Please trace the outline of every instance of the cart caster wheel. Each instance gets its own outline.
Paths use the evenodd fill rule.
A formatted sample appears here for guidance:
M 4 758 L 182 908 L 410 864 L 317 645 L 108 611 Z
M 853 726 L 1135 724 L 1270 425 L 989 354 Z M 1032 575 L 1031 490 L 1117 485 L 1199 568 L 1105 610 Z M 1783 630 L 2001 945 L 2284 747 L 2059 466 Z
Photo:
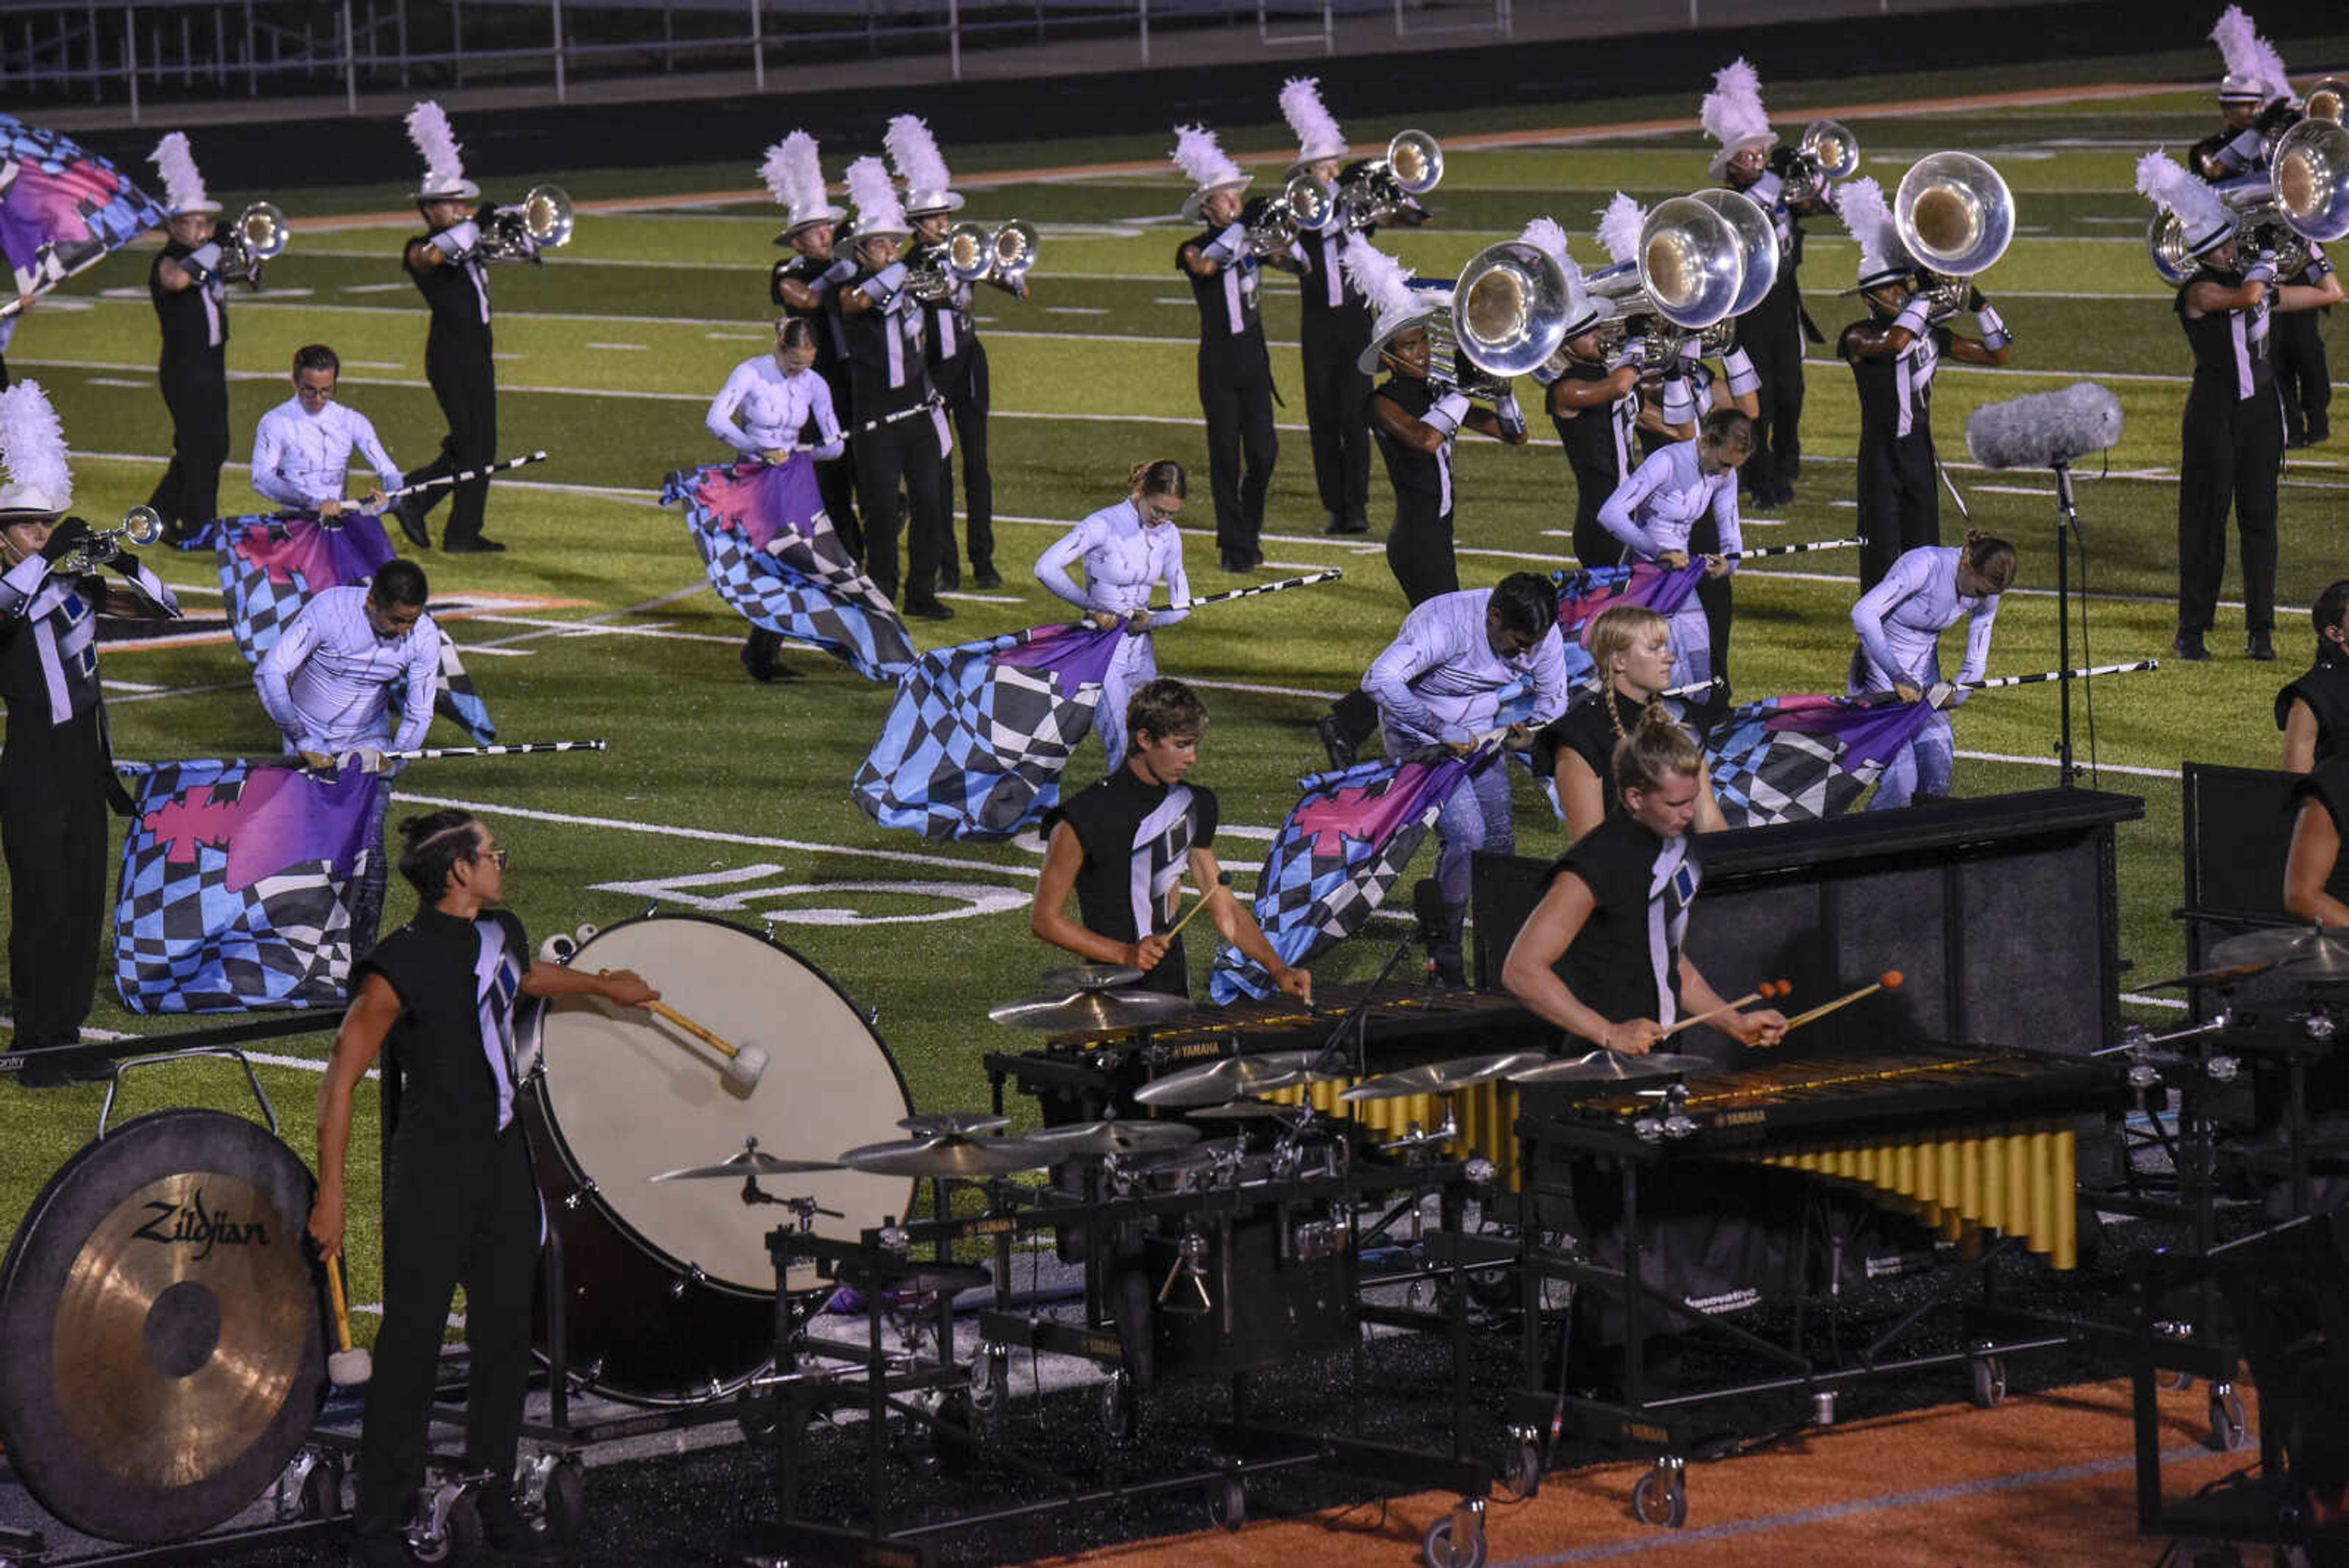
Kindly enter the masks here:
M 1973 1404 L 1980 1408 L 1994 1408 L 2003 1403 L 2007 1393 L 2007 1381 L 2002 1359 L 1994 1355 L 1975 1358 L 1971 1364 L 1972 1383 L 1971 1397 Z
M 746 1390 L 738 1397 L 736 1420 L 746 1444 L 755 1449 L 767 1449 L 775 1441 L 781 1420 L 781 1397 L 771 1391 Z
M 1102 1386 L 1097 1411 L 1100 1426 L 1105 1436 L 1115 1441 L 1131 1440 L 1139 1428 L 1139 1397 L 1133 1379 L 1123 1371 L 1113 1372 Z
M 587 1509 L 583 1469 L 576 1459 L 566 1458 L 553 1467 L 546 1478 L 543 1500 L 543 1521 L 549 1538 L 559 1544 L 569 1545 L 579 1540 L 586 1529 Z
M 2210 1395 L 2210 1431 L 2206 1444 L 2211 1450 L 2221 1453 L 2236 1451 L 2249 1446 L 2252 1440 L 2243 1403 L 2230 1384 L 2212 1384 Z
M 1228 1532 L 1238 1532 L 1245 1522 L 1247 1511 L 1247 1495 L 1244 1482 L 1238 1477 L 1229 1477 L 1209 1481 L 1206 1491 L 1206 1508 L 1208 1518 L 1214 1525 Z
M 1672 1461 L 1661 1460 L 1636 1482 L 1631 1499 L 1633 1516 L 1644 1523 L 1663 1528 L 1681 1528 L 1687 1520 L 1687 1506 L 1683 1467 Z
M 1009 1353 L 1000 1346 L 987 1346 L 973 1366 L 968 1395 L 974 1430 L 989 1435 L 996 1430 L 1009 1399 Z
M 472 1495 L 470 1490 L 459 1492 L 448 1505 L 438 1531 L 427 1526 L 421 1534 L 410 1534 L 409 1554 L 420 1563 L 432 1563 L 451 1561 L 461 1563 L 471 1562 L 481 1554 L 485 1542 L 485 1530 Z
M 2161 1391 L 2174 1393 L 2185 1392 L 2194 1386 L 2195 1376 L 2189 1372 L 2178 1371 L 2168 1371 L 2157 1374 L 2156 1386 Z
M 1455 1535 L 1454 1515 L 1446 1513 L 1430 1523 L 1423 1537 L 1423 1557 L 1429 1568 L 1482 1568 L 1487 1559 L 1487 1543 L 1481 1520 L 1475 1522 L 1464 1537 Z
M 950 1476 L 963 1475 L 972 1469 L 977 1455 L 973 1444 L 943 1430 L 931 1432 L 931 1449 L 937 1469 Z M 979 1431 L 979 1416 L 971 1392 L 959 1390 L 947 1395 L 936 1409 L 937 1418 L 947 1426 L 976 1437 Z
M 331 1520 L 341 1511 L 343 1469 L 339 1460 L 331 1456 L 318 1456 L 301 1477 L 298 1490 L 291 1500 L 294 1517 L 307 1521 Z
M 1403 1304 L 1406 1310 L 1417 1312 L 1426 1310 L 1430 1304 L 1431 1293 L 1426 1282 L 1414 1280 L 1405 1287 Z
M 1514 1446 L 1503 1463 L 1499 1479 L 1503 1487 L 1512 1498 L 1520 1501 L 1531 1499 L 1538 1494 L 1544 1472 L 1541 1449 L 1536 1442 L 1521 1439 Z

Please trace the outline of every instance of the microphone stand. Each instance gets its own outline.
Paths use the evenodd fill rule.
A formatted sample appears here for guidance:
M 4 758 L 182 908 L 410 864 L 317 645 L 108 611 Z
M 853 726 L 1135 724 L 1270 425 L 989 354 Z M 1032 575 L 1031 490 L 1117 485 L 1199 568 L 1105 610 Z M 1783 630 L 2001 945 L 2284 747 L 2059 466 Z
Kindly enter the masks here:
M 1402 960 L 1420 933 L 1415 924 L 1399 941 L 1353 1005 L 1330 1032 L 1314 1059 L 1313 1072 L 1339 1072 L 1350 1061 L 1347 1048 L 1349 1032 L 1353 1033 L 1351 1062 L 1356 1078 L 1368 1077 L 1366 1012 L 1373 996 Z
M 2067 460 L 2054 462 L 2057 504 L 2057 589 L 2059 610 L 2060 726 L 2059 787 L 2073 788 L 2077 777 L 2073 742 L 2072 701 L 2073 673 L 2069 648 L 2069 618 L 2068 564 L 2070 541 L 2080 535 L 2070 463 Z M 2083 604 L 2084 633 L 2085 607 Z

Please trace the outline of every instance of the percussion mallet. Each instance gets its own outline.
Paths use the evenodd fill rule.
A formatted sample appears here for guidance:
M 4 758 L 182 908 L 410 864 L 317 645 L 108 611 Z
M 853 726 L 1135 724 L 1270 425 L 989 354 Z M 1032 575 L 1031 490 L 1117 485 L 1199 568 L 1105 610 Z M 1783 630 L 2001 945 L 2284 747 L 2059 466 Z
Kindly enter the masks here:
M 326 1271 L 338 1349 L 328 1356 L 327 1366 L 330 1381 L 336 1386 L 347 1388 L 367 1385 L 371 1379 L 372 1366 L 370 1351 L 354 1347 L 349 1324 L 341 1255 L 337 1252 L 326 1259 Z
M 1902 971 L 1895 970 L 1883 972 L 1877 981 L 1847 994 L 1815 1007 L 1788 1021 L 1785 1027 L 1788 1031 L 1809 1023 L 1881 991 L 1898 989 L 1904 981 Z
M 1193 918 L 1208 906 L 1212 898 L 1212 890 L 1202 893 L 1190 909 L 1186 911 L 1173 928 L 1164 934 L 1170 945 Z M 1216 888 L 1228 888 L 1232 881 L 1232 875 L 1228 870 L 1218 873 Z
M 748 1090 L 756 1085 L 769 1063 L 767 1051 L 755 1044 L 736 1045 L 663 1002 L 656 1000 L 638 1004 L 719 1052 L 725 1060 L 721 1070 L 726 1077 Z M 599 969 L 598 975 L 608 975 L 611 971 Z
M 1667 1039 L 1686 1030 L 1706 1023 L 1733 1012 L 1754 1002 L 1769 1000 L 1791 992 L 1791 982 L 1783 981 L 1763 981 L 1754 992 L 1703 1013 L 1682 1020 L 1663 1030 L 1659 1039 Z

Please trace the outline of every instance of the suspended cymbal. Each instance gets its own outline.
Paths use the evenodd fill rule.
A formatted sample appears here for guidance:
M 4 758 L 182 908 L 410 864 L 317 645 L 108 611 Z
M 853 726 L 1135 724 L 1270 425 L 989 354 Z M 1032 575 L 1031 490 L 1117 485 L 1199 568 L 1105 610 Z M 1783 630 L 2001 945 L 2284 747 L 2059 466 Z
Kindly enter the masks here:
M 1710 1058 L 1692 1054 L 1652 1052 L 1642 1055 L 1598 1050 L 1580 1057 L 1556 1060 L 1506 1075 L 1510 1081 L 1522 1085 L 1630 1082 L 1668 1076 L 1696 1077 L 1721 1072 L 1721 1067 Z
M 1028 1141 L 1050 1151 L 1057 1158 L 1109 1157 L 1122 1158 L 1195 1143 L 1202 1136 L 1198 1128 L 1180 1123 L 1152 1121 L 1106 1120 L 1047 1128 L 1030 1136 Z
M 2229 986 L 2268 971 L 2272 966 L 2270 961 L 2263 961 L 2207 969 L 2145 984 L 2140 989 L 2148 991 L 2178 987 L 2189 988 L 2200 986 Z
M 1188 1001 L 1164 992 L 1128 990 L 1079 990 L 1062 993 L 1032 996 L 998 1006 L 988 1013 L 990 1020 L 1008 1026 L 1038 1030 L 1051 1033 L 1092 1032 L 1154 1025 L 1191 1012 Z
M 1240 1147 L 1239 1141 L 1234 1137 L 1199 1142 L 1139 1155 L 1124 1164 L 1128 1174 L 1158 1175 L 1210 1169 L 1236 1156 Z
M 722 1162 L 667 1171 L 646 1178 L 650 1181 L 742 1179 L 763 1175 L 783 1175 L 835 1170 L 841 1168 L 837 1161 L 780 1158 L 757 1150 L 754 1140 L 750 1140 L 750 1146 Z
M 1549 1059 L 1538 1053 L 1510 1053 L 1460 1058 L 1424 1064 L 1368 1079 L 1341 1092 L 1340 1099 L 1356 1102 L 1440 1094 L 1473 1085 L 1546 1064 Z
M 895 1125 L 919 1137 L 950 1135 L 967 1135 L 995 1130 L 1009 1126 L 1010 1117 L 1003 1114 L 968 1112 L 936 1112 L 912 1116 L 900 1119 Z
M 2267 962 L 2277 973 L 2309 981 L 2349 980 L 2349 932 L 2321 927 L 2309 928 L 2283 928 L 2249 932 L 2220 943 L 2209 953 L 2214 968 Z
M 1116 989 L 1132 985 L 1143 978 L 1145 971 L 1135 968 L 1098 963 L 1072 966 L 1046 971 L 1040 977 L 1039 989 L 1043 993 Z
M 1312 1070 L 1319 1052 L 1274 1052 L 1224 1058 L 1163 1076 L 1135 1091 L 1134 1099 L 1145 1105 L 1182 1107 L 1214 1105 L 1317 1081 L 1332 1081 L 1343 1075 L 1334 1072 Z
M 916 1178 L 973 1178 L 1040 1168 L 1050 1163 L 1056 1156 L 1022 1139 L 995 1137 L 977 1138 L 952 1134 L 867 1145 L 849 1150 L 839 1157 L 839 1163 L 848 1168 L 872 1174 Z
M 1277 1119 L 1294 1122 L 1306 1108 L 1295 1104 L 1275 1102 L 1259 1099 L 1238 1099 L 1189 1109 L 1185 1113 L 1187 1117 L 1197 1120 L 1244 1119 Z

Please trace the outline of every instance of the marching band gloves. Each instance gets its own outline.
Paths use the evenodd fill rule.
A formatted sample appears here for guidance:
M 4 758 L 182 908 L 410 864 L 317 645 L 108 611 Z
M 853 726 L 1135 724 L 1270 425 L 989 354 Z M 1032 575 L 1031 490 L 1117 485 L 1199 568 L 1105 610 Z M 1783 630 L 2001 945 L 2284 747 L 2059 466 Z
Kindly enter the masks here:
M 1514 441 L 1526 436 L 1527 426 L 1523 410 L 1513 390 L 1504 392 L 1494 405 L 1495 415 L 1506 439 Z
M 1927 328 L 1930 315 L 1931 301 L 1922 293 L 1912 296 L 1892 323 L 1893 327 L 1906 329 L 1913 336 L 1921 335 Z
M 2274 251 L 2263 248 L 2243 272 L 2244 284 L 2255 283 L 2273 284 L 2277 272 L 2277 258 Z
M 2013 337 L 1997 310 L 1976 292 L 1971 298 L 1980 336 L 1985 348 L 1993 351 L 2004 348 L 2013 342 Z
M 1454 390 L 1447 393 L 1438 400 L 1424 417 L 1423 422 L 1448 439 L 1456 431 L 1470 408 L 1470 400 L 1464 393 Z
M 854 275 L 856 270 L 856 264 L 849 258 L 842 257 L 836 259 L 820 274 L 810 286 L 819 296 L 824 295 Z
M 2336 270 L 2317 243 L 2311 242 L 2308 246 L 2310 261 L 2303 274 L 2303 280 L 2320 286 L 2323 280 Z
M 1784 192 L 1785 176 L 1781 173 L 1773 171 L 1764 173 L 1744 192 L 1767 211 L 1777 203 Z
M 432 247 L 440 252 L 448 262 L 455 262 L 462 259 L 475 249 L 480 241 L 481 232 L 479 223 L 472 220 L 465 220 L 433 234 L 429 242 Z
M 1224 229 L 1203 251 L 1206 258 L 1220 265 L 1226 265 L 1247 254 L 1249 247 L 1246 227 L 1243 223 L 1236 222 Z
M 91 531 L 88 524 L 79 517 L 67 517 L 54 526 L 48 539 L 39 552 L 42 557 L 53 566 L 89 536 Z
M 892 263 L 861 286 L 859 292 L 877 306 L 886 305 L 903 286 L 907 272 L 906 265 L 903 261 Z
M 1661 417 L 1666 423 L 1676 425 L 1692 422 L 1698 418 L 1697 403 L 1688 379 L 1677 363 L 1666 372 L 1661 405 Z
M 1723 361 L 1727 376 L 1727 389 L 1733 398 L 1758 391 L 1762 380 L 1746 348 L 1741 345 L 1733 345 L 1723 355 Z
M 1932 685 L 1924 694 L 1928 704 L 1937 710 L 1944 710 L 1962 705 L 1971 694 L 1970 689 L 1945 681 L 1940 681 Z
M 179 262 L 181 268 L 199 284 L 207 282 L 217 268 L 221 258 L 221 245 L 215 241 L 208 241 Z

